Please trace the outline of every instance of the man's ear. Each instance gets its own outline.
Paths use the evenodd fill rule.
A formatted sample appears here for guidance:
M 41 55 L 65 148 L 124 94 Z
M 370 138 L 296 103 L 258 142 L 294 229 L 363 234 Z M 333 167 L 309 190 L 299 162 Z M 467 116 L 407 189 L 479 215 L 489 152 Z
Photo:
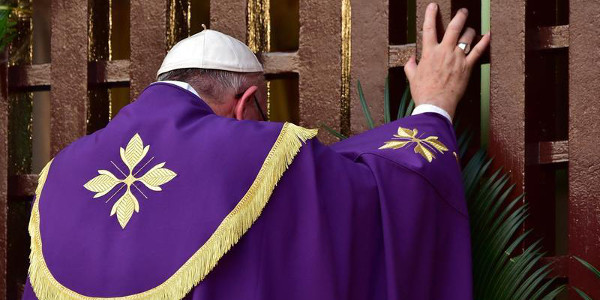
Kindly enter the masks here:
M 247 89 L 239 99 L 235 106 L 234 113 L 235 117 L 237 120 L 241 120 L 246 119 L 245 114 L 248 109 L 252 104 L 252 98 L 258 89 L 258 87 L 256 86 L 252 86 Z

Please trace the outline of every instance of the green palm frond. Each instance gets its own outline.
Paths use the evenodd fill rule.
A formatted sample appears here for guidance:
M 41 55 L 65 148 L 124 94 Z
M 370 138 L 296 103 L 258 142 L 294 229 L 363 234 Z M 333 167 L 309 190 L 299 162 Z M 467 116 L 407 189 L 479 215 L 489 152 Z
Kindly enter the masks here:
M 576 256 L 573 257 L 578 261 L 585 267 L 593 273 L 599 280 L 600 278 L 600 270 L 599 270 L 591 264 L 584 260 Z
M 365 98 L 360 81 L 357 81 L 357 85 L 359 97 L 359 100 L 361 104 L 364 115 L 368 125 L 369 129 L 373 129 L 374 127 L 374 123 Z
M 545 295 L 540 299 L 545 300 L 549 300 L 554 299 L 566 289 L 566 285 L 561 285 Z M 549 281 L 538 291 L 546 290 L 551 283 L 553 283 L 553 281 Z M 541 293 L 537 293 L 532 296 L 532 299 L 538 299 L 541 297 Z
M 573 288 L 580 297 L 585 300 L 593 300 L 593 299 L 581 290 L 575 287 L 573 287 Z
M 385 80 L 384 93 L 384 123 L 388 123 L 391 122 L 390 102 L 389 80 L 389 76 L 387 76 Z
M 463 169 L 463 182 L 469 209 L 471 232 L 473 263 L 474 299 L 552 299 L 566 288 L 563 284 L 551 290 L 555 279 L 548 279 L 551 269 L 551 264 L 540 265 L 540 261 L 544 255 L 539 246 L 540 240 L 525 246 L 524 250 L 520 250 L 531 230 L 521 233 L 519 232 L 528 216 L 528 206 L 523 201 L 523 194 L 512 199 L 509 197 L 515 185 L 509 185 L 509 177 L 499 169 L 490 172 L 492 159 L 488 158 L 485 150 L 481 149 L 473 155 Z M 464 132 L 458 140 L 467 141 Z
M 460 131 L 461 133 L 457 138 L 457 142 L 459 153 L 459 157 L 465 157 L 466 153 L 474 135 L 472 130 L 469 128 L 464 128 L 466 129 L 459 130 L 462 119 L 458 115 L 455 119 L 453 126 L 454 125 L 455 132 L 459 132 Z
M 599 279 L 600 279 L 600 270 L 599 270 L 591 264 L 588 262 L 576 256 L 572 256 L 585 267 L 589 270 Z M 580 297 L 585 300 L 592 300 L 592 298 L 586 294 L 586 293 L 579 289 L 575 287 L 573 287 L 573 288 Z
M 415 105 L 414 100 L 413 102 L 411 98 L 411 102 L 410 100 L 407 110 L 406 108 L 406 112 L 405 114 L 406 116 L 410 116 L 412 113 L 414 109 Z
M 321 128 L 322 127 L 331 134 L 336 137 L 340 140 L 346 139 L 348 137 L 338 131 L 324 124 L 321 124 Z
M 398 111 L 397 118 L 398 119 L 408 116 L 409 116 L 412 111 L 414 107 L 414 103 L 411 96 L 410 91 L 410 87 L 408 84 L 402 95 Z

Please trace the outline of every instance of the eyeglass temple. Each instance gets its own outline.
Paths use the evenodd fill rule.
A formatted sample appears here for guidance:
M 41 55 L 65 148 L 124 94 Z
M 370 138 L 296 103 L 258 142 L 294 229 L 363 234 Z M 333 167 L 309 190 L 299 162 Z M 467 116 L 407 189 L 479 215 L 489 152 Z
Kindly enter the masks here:
M 254 101 L 258 109 L 263 120 L 263 121 L 267 121 L 266 115 L 264 113 L 261 107 L 260 106 L 256 96 L 254 94 Z

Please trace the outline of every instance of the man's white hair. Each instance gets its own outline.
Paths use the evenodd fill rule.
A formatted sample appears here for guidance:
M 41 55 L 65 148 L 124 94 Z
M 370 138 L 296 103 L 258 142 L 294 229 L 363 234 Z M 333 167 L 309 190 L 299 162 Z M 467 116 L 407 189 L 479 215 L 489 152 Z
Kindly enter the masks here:
M 238 97 L 251 86 L 255 85 L 260 88 L 264 83 L 264 75 L 262 72 L 248 73 L 243 73 L 211 69 L 187 68 L 183 69 L 177 69 L 159 74 L 158 81 L 170 80 L 183 81 L 193 86 L 201 96 L 210 98 L 203 100 L 211 101 L 215 101 L 220 104 L 227 94 L 232 94 Z

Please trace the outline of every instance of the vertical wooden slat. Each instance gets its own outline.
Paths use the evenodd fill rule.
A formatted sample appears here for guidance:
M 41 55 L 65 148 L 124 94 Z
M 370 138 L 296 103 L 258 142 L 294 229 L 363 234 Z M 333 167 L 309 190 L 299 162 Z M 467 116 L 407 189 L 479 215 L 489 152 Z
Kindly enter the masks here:
M 7 175 L 8 169 L 8 78 L 7 51 L 0 52 L 0 61 L 5 63 L 0 63 L 0 298 L 5 298 L 7 293 L 7 248 L 8 244 L 7 237 L 7 231 L 8 193 Z
M 598 195 L 600 195 L 600 156 L 597 148 L 597 138 L 600 134 L 600 71 L 597 63 L 600 59 L 598 48 L 600 44 L 600 21 L 597 17 L 600 13 L 600 3 L 596 1 L 571 0 L 569 9 L 570 13 L 569 38 L 569 182 L 569 248 L 570 254 L 581 257 L 600 269 L 600 203 Z M 569 283 L 585 292 L 594 299 L 600 299 L 600 287 L 599 280 L 589 271 L 585 269 L 572 259 L 569 269 Z
M 360 81 L 372 115 L 376 125 L 382 124 L 384 119 L 383 104 L 385 78 L 387 74 L 388 66 L 388 0 L 352 0 L 352 67 L 350 88 L 351 92 L 351 125 L 352 133 L 359 133 L 368 129 L 359 100 L 356 85 L 358 79 Z
M 51 156 L 53 156 L 63 148 L 86 133 L 87 105 L 87 62 L 88 57 L 87 0 L 57 0 L 52 2 L 51 72 L 52 83 L 51 94 L 52 107 L 51 116 Z
M 525 14 L 525 2 L 521 0 L 512 0 L 508 1 L 491 1 L 491 29 L 493 35 L 490 47 L 490 130 L 489 149 L 491 156 L 495 157 L 494 162 L 496 168 L 501 166 L 511 174 L 512 182 L 516 185 L 515 193 L 522 193 L 524 189 L 525 155 Z M 494 41 L 501 47 L 493 47 Z
M 210 7 L 210 28 L 227 34 L 243 42 L 246 42 L 247 32 L 246 34 L 247 26 L 246 18 L 247 10 L 247 0 L 230 0 L 226 1 L 218 0 L 211 0 Z
M 167 31 L 166 11 L 167 5 L 166 0 L 132 0 L 130 3 L 130 47 L 131 51 L 130 60 L 130 76 L 131 80 L 130 85 L 130 98 L 132 102 L 146 86 L 155 81 L 156 77 L 156 73 L 159 68 L 166 53 Z
M 300 97 L 299 102 L 300 122 L 303 126 L 316 128 L 323 124 L 331 124 L 338 130 L 340 122 L 340 103 L 341 75 L 340 69 L 341 65 L 341 1 L 304 0 L 300 2 L 300 32 L 298 53 L 300 58 L 299 79 L 299 85 Z M 338 140 L 323 130 L 319 134 L 319 138 L 325 142 L 332 142 Z

